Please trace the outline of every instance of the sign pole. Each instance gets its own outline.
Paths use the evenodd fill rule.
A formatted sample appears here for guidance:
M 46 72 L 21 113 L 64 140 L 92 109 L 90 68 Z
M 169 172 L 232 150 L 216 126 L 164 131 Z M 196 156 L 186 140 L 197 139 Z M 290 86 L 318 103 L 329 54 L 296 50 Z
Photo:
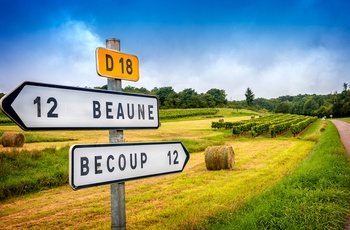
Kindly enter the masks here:
M 111 230 L 121 230 L 126 229 L 126 220 L 125 197 L 125 182 L 119 183 L 113 183 L 110 185 L 111 197 Z M 109 130 L 109 142 L 112 143 L 124 142 L 123 134 L 123 130 Z M 119 79 L 107 78 L 107 89 L 113 91 L 122 91 L 122 81 Z M 106 48 L 113 50 L 120 51 L 120 39 L 111 38 L 106 40 Z

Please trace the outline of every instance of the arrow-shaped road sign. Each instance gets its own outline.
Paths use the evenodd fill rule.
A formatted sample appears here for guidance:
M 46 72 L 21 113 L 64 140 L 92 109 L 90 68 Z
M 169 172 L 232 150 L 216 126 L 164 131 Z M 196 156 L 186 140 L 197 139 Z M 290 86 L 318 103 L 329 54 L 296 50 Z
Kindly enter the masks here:
M 111 91 L 72 87 L 31 82 L 24 82 L 11 92 L 5 95 L 0 102 L 0 106 L 3 112 L 8 116 L 24 130 L 47 130 L 102 129 L 155 129 L 159 127 L 159 116 L 158 101 L 156 97 L 149 95 L 133 94 Z
M 156 142 L 154 143 L 131 143 L 109 144 L 87 145 L 74 145 L 70 148 L 69 159 L 69 182 L 72 188 L 77 189 L 112 183 L 143 178 L 153 176 L 182 172 L 190 157 L 190 155 L 181 142 Z

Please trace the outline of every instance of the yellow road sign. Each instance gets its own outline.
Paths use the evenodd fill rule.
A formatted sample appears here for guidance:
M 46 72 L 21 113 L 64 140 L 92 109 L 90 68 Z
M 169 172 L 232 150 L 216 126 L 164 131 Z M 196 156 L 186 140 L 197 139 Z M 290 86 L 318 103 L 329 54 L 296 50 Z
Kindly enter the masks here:
M 139 81 L 139 64 L 138 57 L 133 55 L 127 54 L 122 53 L 117 51 L 104 48 L 96 48 L 96 57 L 97 71 L 98 75 L 106 77 L 116 78 L 126 80 L 135 81 Z

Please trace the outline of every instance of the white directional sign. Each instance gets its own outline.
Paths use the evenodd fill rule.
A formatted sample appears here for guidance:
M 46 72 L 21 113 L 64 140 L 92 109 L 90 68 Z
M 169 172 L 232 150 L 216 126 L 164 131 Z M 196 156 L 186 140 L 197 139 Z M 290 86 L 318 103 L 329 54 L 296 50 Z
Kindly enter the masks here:
M 88 145 L 74 145 L 70 148 L 69 159 L 69 183 L 73 189 L 77 189 L 94 186 L 142 178 L 173 173 L 182 172 L 190 157 L 188 152 L 181 142 L 157 142 L 155 143 L 130 143 L 110 144 Z
M 0 106 L 4 113 L 6 114 L 24 130 L 50 130 L 83 129 L 155 129 L 159 127 L 159 115 L 158 102 L 157 97 L 149 95 L 133 94 L 111 91 L 72 87 L 39 83 L 31 82 L 24 82 L 11 92 L 5 95 L 0 102 Z

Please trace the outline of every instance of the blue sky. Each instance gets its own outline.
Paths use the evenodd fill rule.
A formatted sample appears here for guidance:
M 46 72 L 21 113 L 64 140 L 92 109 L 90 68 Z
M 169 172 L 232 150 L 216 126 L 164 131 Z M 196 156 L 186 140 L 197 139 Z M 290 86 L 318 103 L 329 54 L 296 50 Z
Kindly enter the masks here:
M 179 0 L 175 1 L 128 1 L 54 0 L 50 1 L 0 0 L 0 92 L 8 92 L 23 81 L 32 81 L 72 86 L 91 87 L 105 85 L 108 79 L 96 75 L 95 48 L 104 47 L 106 38 L 117 38 L 121 40 L 121 51 L 138 56 L 140 64 L 140 78 L 138 82 L 123 81 L 123 86 L 145 87 L 150 90 L 155 87 L 171 86 L 178 92 L 188 88 L 194 89 L 199 93 L 204 93 L 212 88 L 225 89 L 228 100 L 242 100 L 246 89 L 250 86 L 256 97 L 273 98 L 284 95 L 311 94 L 326 94 L 342 90 L 343 83 L 350 83 L 350 0 L 272 0 L 192 1 Z

